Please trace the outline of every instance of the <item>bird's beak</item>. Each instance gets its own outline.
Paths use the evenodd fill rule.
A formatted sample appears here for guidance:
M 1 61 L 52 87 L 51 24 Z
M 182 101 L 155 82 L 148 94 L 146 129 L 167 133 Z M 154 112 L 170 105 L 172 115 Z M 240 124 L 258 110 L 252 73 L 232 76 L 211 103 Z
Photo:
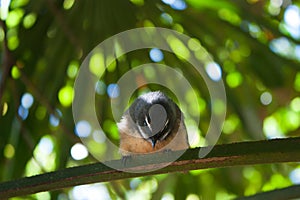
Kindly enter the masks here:
M 157 140 L 153 137 L 150 138 L 150 139 L 152 146 L 152 148 L 156 148 L 155 147 Z

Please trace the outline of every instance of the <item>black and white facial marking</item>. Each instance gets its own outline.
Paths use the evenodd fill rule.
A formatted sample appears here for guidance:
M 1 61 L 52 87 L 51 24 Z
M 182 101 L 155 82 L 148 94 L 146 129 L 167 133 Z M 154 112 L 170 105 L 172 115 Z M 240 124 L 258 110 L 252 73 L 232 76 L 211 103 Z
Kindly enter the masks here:
M 137 129 L 142 137 L 150 142 L 154 148 L 157 141 L 165 139 L 172 131 L 175 125 L 177 119 L 181 117 L 179 109 L 177 105 L 170 99 L 161 92 L 151 92 L 145 94 L 141 96 L 133 103 L 129 109 L 130 115 L 132 119 L 137 126 Z

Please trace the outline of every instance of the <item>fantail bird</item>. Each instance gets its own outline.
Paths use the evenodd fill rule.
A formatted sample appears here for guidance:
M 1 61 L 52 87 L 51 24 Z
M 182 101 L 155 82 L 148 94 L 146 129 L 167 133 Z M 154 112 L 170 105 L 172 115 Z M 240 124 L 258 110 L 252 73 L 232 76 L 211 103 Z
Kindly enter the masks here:
M 185 127 L 183 114 L 178 106 L 173 101 L 160 91 L 157 91 L 151 92 L 139 96 L 125 112 L 122 117 L 119 123 L 117 124 L 120 136 L 120 152 L 122 156 L 128 156 L 136 154 L 143 154 L 167 150 L 181 150 L 189 148 L 187 132 Z

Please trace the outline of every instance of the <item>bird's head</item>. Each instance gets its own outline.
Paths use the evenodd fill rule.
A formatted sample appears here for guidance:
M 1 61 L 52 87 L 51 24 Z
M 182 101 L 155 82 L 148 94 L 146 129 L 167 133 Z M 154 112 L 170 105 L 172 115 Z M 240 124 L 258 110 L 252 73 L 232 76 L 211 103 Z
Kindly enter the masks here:
M 181 118 L 181 113 L 178 107 L 174 102 L 161 92 L 157 91 L 155 92 L 150 92 L 142 95 L 136 99 L 130 107 L 129 110 L 130 115 L 134 123 L 135 123 L 140 134 L 144 139 L 150 142 L 153 148 L 154 148 L 158 140 L 163 140 L 168 137 L 168 136 L 176 126 L 176 120 Z

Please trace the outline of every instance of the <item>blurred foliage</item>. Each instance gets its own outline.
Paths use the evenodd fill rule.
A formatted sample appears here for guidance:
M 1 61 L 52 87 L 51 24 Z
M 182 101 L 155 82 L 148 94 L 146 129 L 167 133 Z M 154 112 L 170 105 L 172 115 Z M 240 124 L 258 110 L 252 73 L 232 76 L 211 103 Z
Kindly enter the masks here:
M 0 30 L 1 54 L 1 81 L 0 94 L 1 98 L 0 141 L 0 180 L 5 181 L 96 161 L 87 151 L 76 134 L 71 105 L 73 97 L 73 84 L 82 61 L 96 45 L 113 35 L 129 29 L 149 26 L 164 27 L 184 33 L 199 42 L 220 67 L 227 94 L 227 115 L 222 134 L 218 142 L 224 143 L 280 137 L 300 136 L 300 14 L 300 1 L 282 0 L 263 0 L 233 1 L 217 0 L 212 1 L 200 0 L 112 0 L 108 1 L 102 0 L 79 1 L 71 0 L 46 0 L 42 1 L 14 0 L 8 1 L 2 0 L 0 13 L 2 22 Z M 207 170 L 198 170 L 180 174 L 171 174 L 117 181 L 110 183 L 79 186 L 61 191 L 38 193 L 28 198 L 37 199 L 87 199 L 99 194 L 105 199 L 141 199 L 226 199 L 238 196 L 250 195 L 263 191 L 267 191 L 300 183 L 300 165 L 296 163 L 289 163 Z M 96 90 L 96 107 L 99 120 L 108 138 L 117 144 L 119 139 L 109 104 L 110 98 L 109 88 L 128 70 L 145 63 L 154 62 L 149 53 L 149 48 L 131 52 L 119 58 L 107 69 Z M 203 139 L 209 123 L 210 115 L 210 107 L 209 95 L 205 84 L 188 63 L 169 52 L 163 52 L 163 59 L 158 62 L 175 68 L 188 78 L 199 99 L 198 107 L 189 97 L 191 91 L 186 92 L 186 125 L 199 134 L 192 146 L 203 145 Z M 110 150 L 92 141 L 90 145 L 95 152 L 104 152 Z M 157 84 L 139 89 L 136 95 L 148 89 L 158 89 Z M 192 119 L 197 113 L 201 114 L 200 124 L 194 124 Z M 142 79 L 147 80 L 147 76 L 156 75 L 156 71 L 150 71 Z M 103 142 L 104 138 L 98 137 L 96 141 Z M 76 151 L 81 151 L 80 155 L 76 157 Z M 165 88 L 168 94 L 174 95 Z

